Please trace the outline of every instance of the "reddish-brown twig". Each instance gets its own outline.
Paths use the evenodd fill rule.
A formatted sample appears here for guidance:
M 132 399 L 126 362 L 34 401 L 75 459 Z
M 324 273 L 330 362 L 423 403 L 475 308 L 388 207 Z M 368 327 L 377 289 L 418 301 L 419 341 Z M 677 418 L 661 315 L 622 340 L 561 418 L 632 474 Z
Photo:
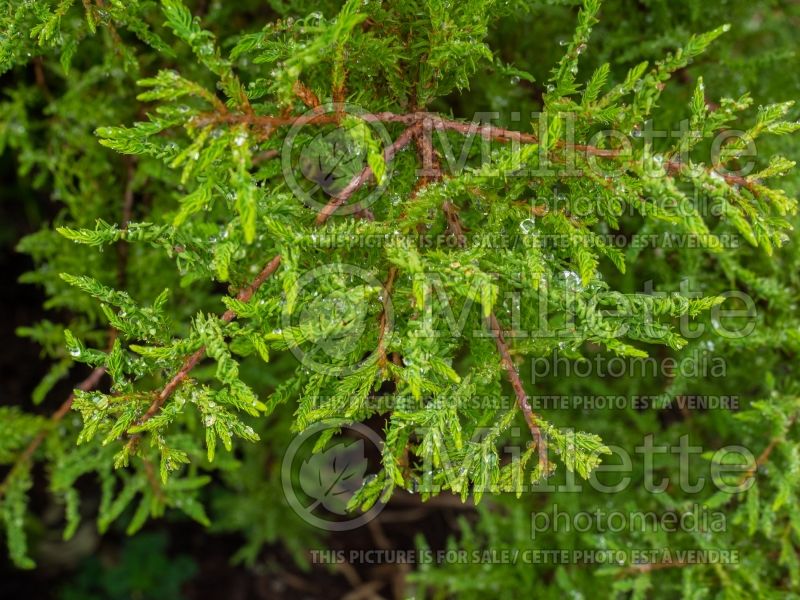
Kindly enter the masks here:
M 125 156 L 126 172 L 126 181 L 123 196 L 123 200 L 121 222 L 121 228 L 126 231 L 132 218 L 135 197 L 134 190 L 134 182 L 136 167 L 136 157 Z M 123 289 L 126 287 L 129 252 L 127 242 L 122 241 L 117 243 L 116 249 L 117 255 L 117 283 L 119 288 Z
M 627 575 L 638 575 L 658 570 L 660 570 L 685 567 L 696 563 L 675 560 L 671 562 L 663 562 L 643 563 L 631 565 L 618 571 L 616 575 L 617 578 L 623 577 Z
M 537 417 L 530 405 L 528 397 L 506 343 L 499 322 L 493 313 L 488 316 L 489 327 L 495 339 L 496 345 L 516 397 L 518 405 L 522 411 L 526 422 L 540 453 L 540 460 L 544 457 L 543 437 L 537 422 Z
M 142 417 L 138 420 L 138 424 L 142 424 L 152 418 L 180 384 L 185 380 L 190 372 L 202 359 L 205 355 L 206 350 L 205 346 L 201 346 L 198 350 L 186 358 L 181 368 L 161 390 L 152 402 Z M 277 255 L 269 261 L 253 281 L 239 291 L 236 297 L 238 301 L 248 302 L 259 288 L 280 266 L 281 256 Z M 225 311 L 221 317 L 224 322 L 229 322 L 236 318 L 236 312 L 230 309 Z
M 72 405 L 75 395 L 74 390 L 50 417 L 49 423 L 38 432 L 24 450 L 20 453 L 11 469 L 0 486 L 0 498 L 4 495 L 7 488 L 14 475 L 30 460 L 35 452 L 46 438 L 52 427 L 63 419 L 69 411 Z M 75 388 L 87 392 L 95 388 L 99 383 L 106 370 L 104 366 L 96 368 L 82 381 Z
M 149 420 L 158 412 L 164 403 L 204 357 L 206 353 L 206 347 L 202 346 L 186 358 L 179 370 L 161 390 L 153 400 L 147 410 L 137 422 L 140 425 Z M 346 188 L 335 197 L 329 203 L 318 216 L 317 223 L 322 224 L 362 185 L 367 181 L 372 174 L 372 170 L 367 166 L 360 174 L 353 178 Z M 280 264 L 281 256 L 277 255 L 272 259 L 252 282 L 237 294 L 237 299 L 244 302 L 248 301 L 259 287 L 276 271 Z M 395 142 L 384 150 L 384 160 L 390 161 L 399 150 L 408 144 L 417 128 L 413 126 L 406 129 Z M 231 322 L 236 316 L 235 310 L 227 309 L 222 316 L 223 322 Z M 383 332 L 386 326 L 386 315 L 385 310 L 381 319 Z M 381 337 L 381 345 L 384 337 Z
M 442 177 L 441 165 L 433 145 L 432 134 L 433 127 L 430 118 L 422 118 L 422 126 L 415 137 L 415 141 L 420 159 L 422 168 L 420 174 L 422 175 L 423 185 Z
M 528 397 L 513 361 L 506 343 L 499 323 L 495 315 L 491 313 L 488 320 L 491 331 L 495 339 L 496 345 L 516 397 L 518 405 L 522 411 L 527 425 L 534 439 L 539 455 L 540 464 L 546 467 L 547 459 L 547 454 L 540 428 L 537 423 L 537 418 L 529 403 Z M 433 147 L 429 129 L 423 128 L 415 138 L 419 154 L 423 164 L 423 168 L 431 171 L 430 177 L 426 177 L 426 183 L 442 177 L 439 162 Z M 460 220 L 457 207 L 448 201 L 444 201 L 442 208 L 448 224 L 448 231 L 456 240 L 458 246 L 463 247 L 466 243 L 463 226 Z
M 73 390 L 50 417 L 48 425 L 40 430 L 18 457 L 6 477 L 0 485 L 0 497 L 4 494 L 11 479 L 21 466 L 28 462 L 38 448 L 43 442 L 54 425 L 62 420 L 68 413 L 76 396 Z M 121 224 L 126 229 L 131 219 L 134 202 L 134 181 L 136 162 L 135 158 L 128 158 L 126 162 L 126 179 L 123 197 Z M 105 366 L 98 366 L 86 378 L 74 388 L 86 392 L 96 388 L 106 371 Z M 121 243 L 117 249 L 117 274 L 120 287 L 124 287 L 128 263 L 128 255 L 127 248 Z M 117 336 L 117 331 L 112 328 L 109 331 L 108 349 L 112 349 Z
M 423 111 L 401 114 L 388 112 L 384 112 L 359 114 L 359 118 L 367 122 L 398 123 L 410 126 L 424 123 L 425 128 L 454 132 L 469 136 L 478 135 L 487 139 L 505 143 L 514 142 L 521 144 L 536 144 L 540 142 L 537 135 L 503 128 L 488 124 L 460 121 L 443 117 L 439 114 Z M 199 127 L 215 124 L 245 124 L 251 127 L 264 128 L 271 131 L 279 127 L 312 124 L 334 124 L 339 122 L 341 115 L 321 110 L 297 116 L 278 116 L 235 113 L 220 111 L 198 115 L 192 124 Z M 555 146 L 570 151 L 600 158 L 624 158 L 624 150 L 616 148 L 601 148 L 593 145 L 577 144 L 560 139 Z M 729 185 L 744 187 L 757 194 L 757 182 L 735 174 L 718 173 Z M 676 160 L 668 160 L 663 164 L 668 175 L 678 175 L 686 166 L 683 162 Z M 707 172 L 716 172 L 712 167 Z
M 179 370 L 161 390 L 153 400 L 147 410 L 137 422 L 140 425 L 149 420 L 158 412 L 164 403 L 204 357 L 206 353 L 206 346 L 202 346 L 186 358 Z M 360 174 L 353 178 L 346 188 L 329 203 L 318 216 L 317 223 L 322 224 L 372 175 L 372 170 L 367 166 Z M 280 264 L 281 256 L 277 255 L 269 262 L 254 280 L 237 294 L 237 299 L 244 302 L 248 301 L 259 287 L 276 271 Z M 406 129 L 395 142 L 384 150 L 384 160 L 390 161 L 399 150 L 408 144 L 416 128 L 413 126 Z M 223 322 L 231 322 L 236 316 L 235 310 L 227 309 L 222 316 Z M 384 311 L 381 321 L 383 330 L 385 326 L 386 313 Z
M 322 224 L 330 218 L 340 206 L 344 204 L 373 174 L 372 170 L 370 166 L 366 166 L 360 173 L 353 177 L 346 187 L 329 201 L 318 214 L 316 221 L 318 225 Z M 397 152 L 409 144 L 420 125 L 416 124 L 405 129 L 392 144 L 384 149 L 384 161 L 388 163 L 393 159 Z
M 164 403 L 204 357 L 206 352 L 206 346 L 202 346 L 186 358 L 179 370 L 161 390 L 153 400 L 147 410 L 137 422 L 140 425 L 149 420 L 158 412 Z M 367 166 L 334 198 L 324 208 L 317 217 L 317 223 L 322 224 L 362 185 L 367 181 L 372 174 L 371 168 Z M 248 301 L 259 287 L 276 271 L 280 264 L 281 258 L 280 254 L 272 259 L 252 282 L 238 293 L 237 299 L 244 302 Z M 384 160 L 390 162 L 397 152 L 409 143 L 418 126 L 410 126 L 391 145 L 384 150 Z M 222 316 L 223 322 L 231 322 L 236 316 L 236 312 L 228 308 Z M 379 347 L 383 344 L 383 336 L 385 332 L 387 315 L 385 309 L 381 318 L 381 336 Z M 391 283 L 394 277 L 390 271 L 390 281 L 386 284 L 391 290 Z
M 754 464 L 742 476 L 739 481 L 739 486 L 743 485 L 751 478 L 755 475 L 759 468 L 765 464 L 778 444 L 785 439 L 785 433 L 772 438 L 768 444 L 757 458 Z M 787 430 L 792 427 L 798 418 L 798 414 L 796 412 L 789 420 L 786 427 Z
M 295 95 L 309 108 L 318 108 L 320 105 L 320 101 L 314 92 L 308 87 L 304 85 L 301 81 L 297 80 L 294 84 L 292 89 Z
M 423 184 L 441 177 L 441 170 L 432 145 L 431 130 L 451 131 L 467 135 L 479 135 L 485 138 L 503 142 L 539 143 L 536 135 L 475 123 L 468 123 L 444 118 L 435 113 L 415 112 L 404 114 L 386 112 L 361 114 L 360 118 L 368 122 L 402 123 L 407 126 L 394 142 L 384 149 L 384 160 L 388 162 L 413 140 L 417 143 L 424 168 L 430 168 L 432 172 L 424 178 Z M 298 116 L 281 116 L 257 115 L 252 112 L 232 113 L 226 110 L 200 115 L 194 119 L 193 126 L 200 127 L 217 124 L 241 124 L 270 131 L 278 127 L 312 124 L 334 124 L 339 122 L 341 114 L 328 112 L 317 106 L 309 113 Z M 491 314 L 490 324 L 495 335 L 496 342 L 521 408 L 538 446 L 542 445 L 541 435 L 523 387 L 509 354 L 496 318 Z M 181 368 L 158 394 L 140 420 L 140 424 L 152 418 L 167 399 L 205 355 L 205 347 L 201 348 L 185 359 Z M 359 189 L 373 176 L 372 169 L 368 166 L 352 178 L 345 188 L 329 201 L 317 215 L 316 224 L 322 225 Z M 594 146 L 569 144 L 560 140 L 557 146 L 599 157 L 614 158 L 621 156 L 621 150 L 599 148 Z M 456 206 L 446 203 L 443 207 L 448 223 L 448 229 L 463 246 L 465 239 Z M 239 294 L 248 291 L 247 299 L 279 265 L 280 256 L 276 256 L 249 287 Z M 724 179 L 732 184 L 750 187 L 754 183 L 737 176 L 723 175 Z M 683 167 L 682 162 L 668 161 L 665 166 L 668 174 L 678 174 Z M 306 104 L 315 105 L 314 99 L 301 87 L 297 87 Z M 227 322 L 236 318 L 233 310 L 227 310 L 221 318 Z M 384 310 L 381 320 L 382 332 L 386 327 Z M 383 332 L 379 341 L 379 352 L 384 342 Z M 269 158 L 277 155 L 277 151 L 270 151 Z

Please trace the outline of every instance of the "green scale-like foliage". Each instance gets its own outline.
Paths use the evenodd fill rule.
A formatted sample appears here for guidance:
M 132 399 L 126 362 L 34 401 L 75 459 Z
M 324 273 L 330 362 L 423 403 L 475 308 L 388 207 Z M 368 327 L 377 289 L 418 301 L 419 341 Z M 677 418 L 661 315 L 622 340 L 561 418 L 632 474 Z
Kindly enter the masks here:
M 107 2 L 4 2 L 0 64 L 18 72 L 32 59 L 58 86 L 40 80 L 8 89 L 1 111 L 0 146 L 14 151 L 20 171 L 64 206 L 55 221 L 19 244 L 38 265 L 24 280 L 45 287 L 48 309 L 69 309 L 69 321 L 44 321 L 21 331 L 41 344 L 54 366 L 34 395 L 39 403 L 76 362 L 106 371 L 108 384 L 76 392 L 70 407 L 81 420 L 47 421 L 13 408 L 3 411 L 0 457 L 14 467 L 5 484 L 2 508 L 12 559 L 29 567 L 23 523 L 34 455 L 47 463 L 51 491 L 65 502 L 66 537 L 75 532 L 82 514 L 75 482 L 94 473 L 102 491 L 97 524 L 102 532 L 124 514 L 128 533 L 173 508 L 202 523 L 249 532 L 242 557 L 254 559 L 261 544 L 281 537 L 299 555 L 308 530 L 257 511 L 279 501 L 278 467 L 263 471 L 264 457 L 279 456 L 292 435 L 327 421 L 380 423 L 384 440 L 380 471 L 352 499 L 350 509 L 365 510 L 402 488 L 429 497 L 444 491 L 510 507 L 498 518 L 491 503 L 476 527 L 465 524 L 461 546 L 539 544 L 514 535 L 529 508 L 522 491 L 572 473 L 585 480 L 610 452 L 606 444 L 635 445 L 634 433 L 612 418 L 534 409 L 532 421 L 522 419 L 525 400 L 508 384 L 534 360 L 560 352 L 574 361 L 600 353 L 633 359 L 694 352 L 705 342 L 681 336 L 680 319 L 705 323 L 731 287 L 744 289 L 766 307 L 751 337 L 718 341 L 717 353 L 746 362 L 755 351 L 768 378 L 749 410 L 702 426 L 710 439 L 775 441 L 777 467 L 745 495 L 711 495 L 708 506 L 732 506 L 736 521 L 723 540 L 694 539 L 699 547 L 727 547 L 757 535 L 780 540 L 781 564 L 797 590 L 796 447 L 785 443 L 797 412 L 796 387 L 780 370 L 779 350 L 793 356 L 798 343 L 794 302 L 794 254 L 780 249 L 789 239 L 797 201 L 776 181 L 794 166 L 789 143 L 771 141 L 800 129 L 787 100 L 755 107 L 749 91 L 729 85 L 721 98 L 708 83 L 725 84 L 715 72 L 672 91 L 675 81 L 731 28 L 697 2 L 686 2 L 689 18 L 632 53 L 635 21 L 614 33 L 625 10 L 587 0 L 574 12 L 550 2 L 445 1 L 270 3 L 276 18 L 265 23 L 259 8 L 223 2 L 201 18 L 179 1 Z M 419 585 L 460 593 L 535 588 L 542 572 L 503 565 L 478 580 L 455 567 L 420 571 Z M 465 138 L 472 115 L 450 115 L 461 93 L 465 110 L 485 97 L 468 89 L 482 85 L 491 111 L 503 93 L 529 111 L 506 126 L 523 134 L 511 142 L 487 129 Z M 338 188 L 318 190 L 305 204 L 286 179 L 285 143 L 288 135 L 317 152 L 300 168 L 333 164 Z M 555 14 L 574 30 L 567 39 L 525 39 L 513 50 L 494 38 L 521 15 L 526 23 Z M 698 240 L 697 247 L 651 258 L 652 250 L 609 245 L 604 233 L 676 234 Z M 732 575 L 705 565 L 683 575 L 684 592 L 721 584 L 731 594 L 763 585 L 741 568 Z M 319 210 L 361 171 L 338 161 L 332 138 L 372 172 L 330 215 Z M 610 569 L 610 586 L 643 598 L 653 574 Z M 652 498 L 636 491 L 632 505 L 680 510 L 687 497 Z M 549 380 L 525 384 L 527 394 L 566 393 L 581 384 Z M 584 575 L 557 568 L 554 589 L 592 589 Z M 744 132 L 711 164 L 711 139 L 727 127 Z M 766 141 L 756 169 L 746 176 L 723 174 L 749 158 L 749 145 Z M 677 376 L 661 388 L 665 402 L 703 384 Z M 214 475 L 234 494 L 217 496 L 211 520 L 202 501 Z M 684 135 L 654 142 L 641 135 L 654 122 Z M 591 382 L 594 393 L 636 393 L 620 381 Z M 292 120 L 321 105 L 328 117 L 295 129 Z M 505 461 L 502 448 L 512 438 L 524 440 L 520 460 Z M 638 434 L 655 427 L 651 416 L 628 416 Z M 342 102 L 378 116 L 379 126 L 342 108 Z M 547 66 L 525 57 L 547 42 Z M 630 147 L 597 133 L 610 129 L 627 134 Z M 19 463 L 20 453 L 43 431 L 46 440 Z M 434 170 L 421 175 L 426 147 L 433 152 Z M 538 88 L 541 102 L 521 97 L 525 86 Z M 655 535 L 611 544 L 664 542 Z M 330 428 L 315 446 L 321 452 L 336 433 Z M 475 404 L 474 398 L 512 398 L 512 402 Z M 707 33 L 690 33 L 685 22 L 707 25 Z M 405 146 L 395 153 L 386 146 L 408 134 Z M 605 28 L 594 56 L 592 29 Z M 653 14 L 671 14 L 665 3 L 653 2 Z M 683 278 L 701 294 L 681 293 Z M 648 280 L 663 294 L 641 291 Z M 727 248 L 731 235 L 744 244 Z

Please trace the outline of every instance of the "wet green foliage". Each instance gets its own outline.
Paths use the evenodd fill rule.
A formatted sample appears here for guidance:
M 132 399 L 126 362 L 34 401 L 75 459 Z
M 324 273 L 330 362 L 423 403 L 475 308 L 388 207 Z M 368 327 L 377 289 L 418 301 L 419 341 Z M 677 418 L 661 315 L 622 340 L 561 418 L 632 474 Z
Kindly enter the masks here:
M 0 462 L 11 466 L 0 503 L 11 557 L 20 568 L 34 566 L 25 531 L 33 465 L 44 463 L 50 492 L 63 503 L 67 539 L 85 518 L 135 534 L 149 519 L 179 511 L 212 529 L 241 532 L 247 541 L 238 558 L 253 561 L 263 544 L 281 540 L 304 565 L 303 548 L 321 536 L 285 505 L 279 463 L 293 436 L 328 421 L 377 424 L 383 440 L 379 469 L 349 502 L 353 511 L 366 510 L 402 488 L 428 497 L 447 491 L 480 504 L 477 520 L 467 521 L 451 548 L 739 549 L 740 562 L 655 569 L 567 564 L 430 565 L 413 575 L 421 591 L 477 598 L 499 590 L 551 597 L 618 593 L 621 597 L 775 597 L 800 590 L 800 514 L 795 510 L 800 457 L 792 436 L 798 407 L 795 357 L 798 347 L 796 217 L 796 110 L 790 102 L 800 89 L 791 21 L 800 15 L 791 2 L 650 2 L 386 1 L 231 3 L 35 1 L 0 3 L 0 68 L 10 80 L 0 104 L 0 149 L 14 154 L 20 177 L 59 206 L 58 215 L 18 245 L 37 265 L 22 281 L 43 287 L 52 317 L 18 332 L 38 342 L 52 367 L 31 400 L 58 409 L 51 387 L 63 378 L 79 381 L 79 364 L 106 370 L 100 387 L 76 391 L 67 417 L 48 421 L 20 407 L 2 408 Z M 771 447 L 750 489 L 646 492 L 639 484 L 651 472 L 677 477 L 677 456 L 658 455 L 655 466 L 633 465 L 627 489 L 609 496 L 587 485 L 619 447 L 632 454 L 648 433 L 674 446 L 684 434 L 703 450 L 690 458 L 691 468 L 706 472 L 720 446 L 742 444 L 756 456 Z M 597 507 L 682 513 L 700 504 L 728 515 L 724 532 L 548 532 L 532 539 L 530 514 L 554 504 L 572 514 Z M 575 365 L 598 359 L 724 361 L 725 378 L 697 374 L 536 377 L 536 367 L 558 355 Z M 543 394 L 657 398 L 649 409 L 554 409 L 536 406 Z M 741 411 L 705 410 L 668 419 L 683 396 L 737 394 Z M 755 325 L 746 335 L 723 335 L 719 310 L 741 308 L 731 289 L 753 300 Z M 478 112 L 498 111 L 491 123 L 524 133 L 522 143 L 466 132 Z M 319 213 L 364 167 L 372 173 L 329 219 Z M 88 475 L 101 495 L 97 514 L 86 514 L 75 484 Z M 535 414 L 532 428 L 507 377 L 519 370 Z M 434 130 L 426 141 L 421 123 L 362 115 L 430 113 Z M 610 244 L 610 236 L 685 240 L 675 245 Z M 443 176 L 420 177 L 426 142 L 433 149 Z M 337 117 L 297 126 L 290 119 L 311 109 Z M 414 139 L 392 156 L 385 149 L 414 125 Z M 715 149 L 713 140 L 724 129 L 741 130 L 733 141 Z M 339 431 L 333 427 L 317 441 L 322 452 Z M 500 322 L 506 341 L 498 343 L 490 319 Z M 281 263 L 263 279 L 258 275 L 278 255 Z M 649 138 L 654 125 L 675 135 Z M 504 451 L 512 443 L 520 450 L 514 461 Z M 732 175 L 752 160 L 751 172 Z M 31 456 L 22 453 L 40 435 Z

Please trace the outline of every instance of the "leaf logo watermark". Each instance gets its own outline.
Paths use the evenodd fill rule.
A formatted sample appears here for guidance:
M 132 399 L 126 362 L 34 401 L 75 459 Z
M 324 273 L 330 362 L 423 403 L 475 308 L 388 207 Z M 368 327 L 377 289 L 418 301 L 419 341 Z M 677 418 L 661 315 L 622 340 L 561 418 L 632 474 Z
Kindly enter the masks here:
M 348 502 L 365 481 L 367 466 L 363 439 L 347 444 L 337 444 L 327 450 L 313 455 L 302 463 L 300 470 L 300 482 L 303 492 L 316 501 L 307 508 L 311 513 L 320 505 L 331 512 L 340 515 L 345 515 Z
M 284 139 L 281 151 L 281 171 L 287 184 L 295 196 L 310 208 L 320 213 L 333 198 L 343 203 L 336 209 L 338 215 L 348 215 L 364 210 L 382 195 L 390 179 L 391 167 L 383 160 L 383 148 L 391 146 L 392 140 L 384 124 L 373 115 L 355 105 L 343 103 L 329 103 L 308 111 L 295 120 Z M 351 188 L 354 181 L 360 183 L 370 178 L 374 185 L 365 193 Z
M 366 512 L 348 511 L 348 504 L 357 492 L 370 478 L 367 452 L 370 444 L 380 453 L 384 443 L 375 431 L 360 423 L 349 424 L 338 420 L 320 422 L 306 429 L 293 439 L 284 456 L 281 467 L 281 476 L 283 492 L 290 506 L 302 519 L 312 526 L 329 531 L 347 531 L 365 524 L 377 516 L 385 505 L 379 501 Z M 314 445 L 333 437 L 339 431 L 339 436 L 329 441 L 323 450 L 313 453 Z M 352 434 L 345 438 L 341 433 Z

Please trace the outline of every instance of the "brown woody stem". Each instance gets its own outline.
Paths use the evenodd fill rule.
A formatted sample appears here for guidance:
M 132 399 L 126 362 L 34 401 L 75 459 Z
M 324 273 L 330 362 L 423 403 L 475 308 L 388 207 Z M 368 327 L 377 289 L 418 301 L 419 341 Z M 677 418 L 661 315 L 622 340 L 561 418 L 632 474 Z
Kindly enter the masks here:
M 13 477 L 20 468 L 30 460 L 35 452 L 46 438 L 48 433 L 54 425 L 61 421 L 71 408 L 75 395 L 73 391 L 56 411 L 51 415 L 48 426 L 39 431 L 24 450 L 17 458 L 14 464 L 0 486 L 0 498 L 4 495 L 9 484 Z M 77 389 L 87 392 L 95 388 L 99 383 L 106 371 L 105 367 L 96 367 L 87 377 L 76 386 Z
M 511 384 L 516 396 L 517 403 L 521 410 L 530 431 L 539 450 L 541 460 L 544 447 L 542 434 L 537 422 L 537 417 L 530 405 L 529 400 L 504 338 L 500 325 L 495 315 L 491 313 L 488 318 L 489 327 L 495 339 L 496 345 Z
M 316 219 L 316 224 L 320 225 L 324 223 L 334 214 L 336 210 L 348 200 L 373 174 L 372 169 L 367 165 L 361 172 L 352 178 L 345 188 L 329 201 L 327 205 L 321 210 Z M 409 144 L 420 125 L 416 124 L 405 129 L 392 144 L 384 149 L 384 161 L 388 163 L 393 159 L 397 152 Z
M 163 388 L 152 402 L 146 412 L 138 421 L 140 425 L 152 418 L 180 384 L 185 380 L 190 372 L 205 356 L 206 350 L 205 346 L 201 346 L 198 350 L 186 358 L 181 368 Z M 238 301 L 248 302 L 259 288 L 280 266 L 282 256 L 278 255 L 271 259 L 253 281 L 239 291 L 236 297 Z M 236 318 L 236 312 L 229 309 L 224 312 L 221 318 L 225 322 L 229 322 Z

